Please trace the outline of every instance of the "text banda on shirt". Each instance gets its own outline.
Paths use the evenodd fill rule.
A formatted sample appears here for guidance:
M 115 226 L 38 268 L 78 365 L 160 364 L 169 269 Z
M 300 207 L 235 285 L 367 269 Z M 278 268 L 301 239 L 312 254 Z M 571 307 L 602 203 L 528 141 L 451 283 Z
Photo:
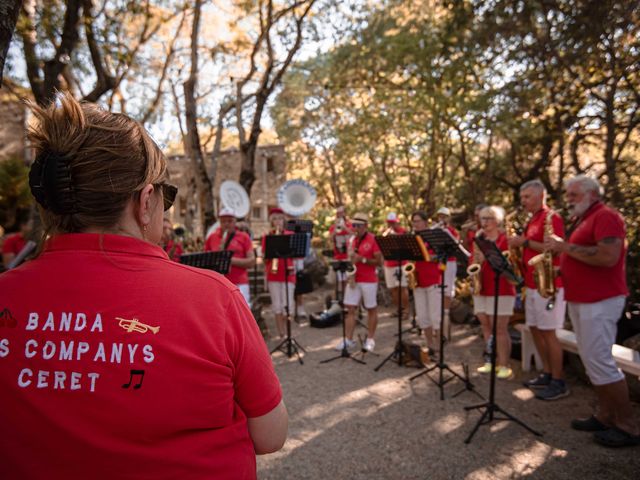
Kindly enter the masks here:
M 100 335 L 104 333 L 103 319 L 100 313 L 89 316 L 85 313 L 51 312 L 42 315 L 37 312 L 30 312 L 24 330 L 31 333 L 31 338 L 27 338 L 22 345 L 12 345 L 9 338 L 0 338 L 0 359 L 13 355 L 23 355 L 26 362 L 41 364 L 39 369 L 31 365 L 20 369 L 17 378 L 18 387 L 27 388 L 62 390 L 87 390 L 95 393 L 100 377 L 100 365 L 112 364 L 133 366 L 142 362 L 149 364 L 155 361 L 153 345 L 130 342 L 100 342 Z M 135 319 L 124 322 L 116 317 L 113 321 L 128 333 L 157 333 L 158 327 L 151 327 L 140 323 Z M 96 371 L 86 372 L 75 371 L 73 365 L 80 362 L 85 366 L 94 362 Z M 76 334 L 82 338 L 50 339 L 46 336 L 52 332 L 65 332 L 69 338 Z M 46 362 L 69 363 L 69 369 L 46 369 Z M 130 370 L 143 376 L 144 370 Z

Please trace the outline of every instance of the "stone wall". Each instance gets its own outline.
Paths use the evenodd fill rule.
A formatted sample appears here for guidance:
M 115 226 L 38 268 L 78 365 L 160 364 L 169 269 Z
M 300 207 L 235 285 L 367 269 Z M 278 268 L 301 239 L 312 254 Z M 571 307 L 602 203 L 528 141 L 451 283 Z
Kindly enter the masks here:
M 263 234 L 268 228 L 268 212 L 270 208 L 276 206 L 276 193 L 278 189 L 286 180 L 286 157 L 284 145 L 266 145 L 258 147 L 256 154 L 256 178 L 250 194 L 251 208 L 247 219 L 255 236 Z M 204 235 L 196 219 L 200 217 L 199 206 L 196 200 L 195 180 L 190 162 L 185 156 L 180 156 L 169 157 L 169 170 L 171 178 L 171 182 L 178 186 L 179 192 L 175 205 L 168 214 L 172 222 L 183 224 L 193 233 L 198 236 Z M 219 208 L 219 191 L 221 183 L 227 180 L 239 181 L 241 162 L 240 154 L 238 149 L 234 148 L 222 151 L 218 161 L 217 173 L 213 189 L 216 208 Z
M 26 160 L 26 127 L 27 109 L 15 96 L 4 88 L 0 90 L 0 161 L 13 157 L 22 158 Z

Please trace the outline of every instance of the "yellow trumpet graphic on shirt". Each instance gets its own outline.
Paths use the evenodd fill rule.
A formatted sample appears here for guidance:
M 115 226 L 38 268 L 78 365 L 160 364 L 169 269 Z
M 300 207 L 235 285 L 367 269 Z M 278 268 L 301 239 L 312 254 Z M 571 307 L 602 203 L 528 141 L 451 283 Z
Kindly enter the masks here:
M 132 319 L 127 319 L 116 317 L 117 320 L 119 320 L 119 326 L 124 329 L 128 332 L 134 332 L 145 333 L 150 330 L 153 334 L 157 334 L 160 328 L 159 326 L 151 326 L 143 323 L 134 318 Z

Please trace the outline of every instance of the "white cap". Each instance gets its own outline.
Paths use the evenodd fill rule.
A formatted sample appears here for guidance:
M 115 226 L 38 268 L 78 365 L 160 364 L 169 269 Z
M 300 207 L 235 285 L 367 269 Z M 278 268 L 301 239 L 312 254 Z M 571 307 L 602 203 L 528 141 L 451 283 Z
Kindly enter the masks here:
M 390 212 L 387 216 L 386 221 L 389 222 L 398 222 L 398 218 L 396 213 L 394 212 Z
M 445 215 L 447 216 L 451 216 L 450 211 L 447 207 L 442 207 L 435 213 Z
M 219 217 L 236 217 L 235 212 L 233 209 L 226 207 L 224 207 L 219 211 L 218 216 Z

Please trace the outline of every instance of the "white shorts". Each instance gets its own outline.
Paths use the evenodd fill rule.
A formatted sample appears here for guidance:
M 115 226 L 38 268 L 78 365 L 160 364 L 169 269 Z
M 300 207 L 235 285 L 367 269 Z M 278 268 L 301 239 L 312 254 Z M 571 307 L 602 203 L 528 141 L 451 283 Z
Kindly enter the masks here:
M 445 296 L 454 297 L 455 291 L 455 283 L 457 271 L 457 262 L 454 260 L 449 260 L 446 264 L 446 268 L 444 274 L 445 292 Z
M 474 314 L 485 314 L 492 317 L 494 313 L 494 296 L 473 296 L 474 310 Z M 515 296 L 508 296 L 500 295 L 498 298 L 498 316 L 509 316 L 513 314 L 515 302 Z
M 285 295 L 285 282 L 268 282 L 268 289 L 270 294 L 272 305 L 272 310 L 275 315 L 285 314 L 285 308 L 286 304 Z M 293 314 L 294 308 L 294 296 L 295 284 L 288 281 L 287 286 L 289 301 L 289 312 Z
M 592 384 L 597 386 L 610 384 L 625 379 L 624 375 L 617 366 L 612 354 L 612 347 L 615 343 L 617 328 L 617 323 L 621 316 L 625 303 L 625 296 L 618 296 L 592 303 L 584 303 L 568 302 L 568 311 L 576 336 L 579 354 Z
M 377 294 L 378 282 L 373 283 L 358 283 L 354 286 L 347 284 L 344 294 L 344 305 L 349 306 L 359 306 L 361 299 L 363 299 L 364 307 L 367 309 L 371 309 L 377 307 Z
M 248 305 L 250 306 L 250 288 L 249 284 L 240 284 L 236 286 L 239 288 L 239 289 Z
M 563 327 L 566 310 L 566 303 L 564 299 L 564 288 L 557 289 L 554 307 L 550 310 L 546 309 L 549 299 L 541 296 L 537 290 L 528 288 L 526 292 L 525 307 L 526 325 L 537 328 L 541 330 L 555 330 Z
M 397 275 L 398 270 L 397 267 L 391 267 L 385 266 L 384 269 L 385 283 L 388 288 L 397 288 L 400 284 L 400 286 L 405 287 L 408 285 L 406 275 L 401 267 L 401 284 L 398 280 Z
M 346 276 L 346 272 L 342 271 L 336 271 L 336 277 L 337 281 L 342 282 L 346 281 L 347 277 Z
M 435 329 L 440 329 L 441 305 L 441 293 L 438 285 L 434 285 L 429 287 L 417 287 L 414 291 L 414 297 L 416 316 L 416 320 L 421 329 L 432 327 Z

